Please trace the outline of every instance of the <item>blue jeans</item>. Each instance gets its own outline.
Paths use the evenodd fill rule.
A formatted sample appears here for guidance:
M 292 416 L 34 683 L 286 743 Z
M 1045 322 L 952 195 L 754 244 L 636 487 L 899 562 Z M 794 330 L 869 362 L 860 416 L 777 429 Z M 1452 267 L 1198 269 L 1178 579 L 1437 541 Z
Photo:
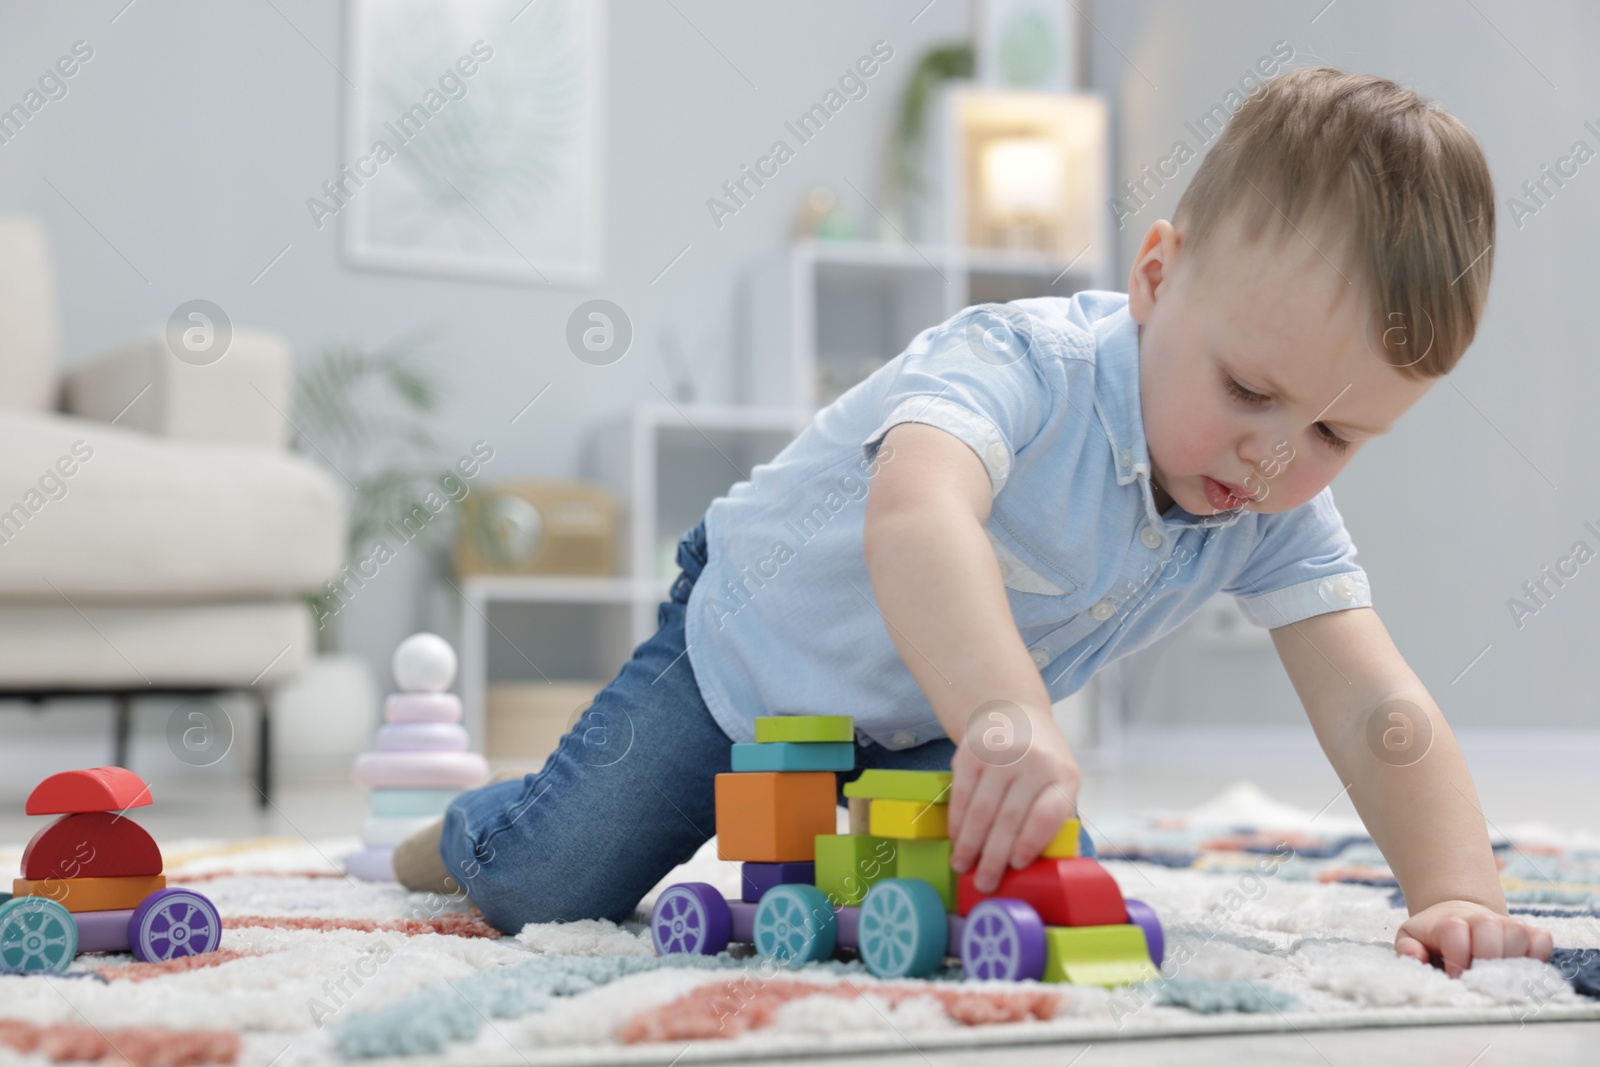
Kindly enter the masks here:
M 681 537 L 676 554 L 682 572 L 658 610 L 658 632 L 642 644 L 558 746 L 539 772 L 463 793 L 447 809 L 440 844 L 441 860 L 493 927 L 514 934 L 527 923 L 602 918 L 620 922 L 631 917 L 642 897 L 676 866 L 690 859 L 715 832 L 714 778 L 731 770 L 731 741 L 706 709 L 686 651 L 684 618 L 691 589 L 707 561 L 704 519 Z M 867 768 L 949 770 L 955 745 L 946 738 L 908 749 L 890 750 L 876 744 L 856 745 L 856 771 L 839 774 L 840 790 Z M 1086 831 L 1081 837 L 1082 854 L 1095 855 Z

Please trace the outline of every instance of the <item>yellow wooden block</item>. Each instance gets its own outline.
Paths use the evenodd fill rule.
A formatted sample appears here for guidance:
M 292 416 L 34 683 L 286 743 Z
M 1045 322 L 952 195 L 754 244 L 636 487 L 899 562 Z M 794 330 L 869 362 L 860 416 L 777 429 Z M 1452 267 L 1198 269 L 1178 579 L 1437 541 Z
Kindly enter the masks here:
M 876 836 L 912 840 L 928 840 L 948 837 L 948 806 L 943 804 L 931 804 L 921 801 L 873 799 L 870 808 L 870 833 Z
M 1041 855 L 1051 859 L 1074 858 L 1079 856 L 1080 833 L 1080 821 L 1077 817 L 1068 820 L 1059 832 L 1045 847 Z

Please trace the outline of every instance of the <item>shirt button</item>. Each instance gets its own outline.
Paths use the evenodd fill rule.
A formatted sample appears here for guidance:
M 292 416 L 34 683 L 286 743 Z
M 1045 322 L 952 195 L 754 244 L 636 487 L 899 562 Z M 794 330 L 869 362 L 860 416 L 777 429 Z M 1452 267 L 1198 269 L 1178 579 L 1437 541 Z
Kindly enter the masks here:
M 1036 647 L 1030 650 L 1030 655 L 1035 665 L 1041 669 L 1047 666 L 1051 661 L 1051 655 L 1049 651 L 1042 647 Z
M 1009 458 L 1009 453 L 1005 446 L 999 442 L 993 442 L 986 448 L 986 454 L 991 465 L 997 469 L 1003 469 Z
M 890 740 L 895 746 L 902 747 L 909 747 L 915 743 L 915 737 L 914 733 L 907 731 L 897 731 L 892 734 Z
M 1111 616 L 1115 610 L 1115 604 L 1111 599 L 1107 598 L 1095 603 L 1090 609 L 1090 614 L 1094 619 L 1103 621 Z
M 1151 525 L 1146 525 L 1140 532 L 1140 539 L 1143 545 L 1150 549 L 1160 548 L 1164 542 L 1162 534 Z
M 1326 603 L 1337 606 L 1350 603 L 1356 598 L 1357 592 L 1356 583 L 1349 574 L 1324 579 L 1319 584 L 1319 594 Z

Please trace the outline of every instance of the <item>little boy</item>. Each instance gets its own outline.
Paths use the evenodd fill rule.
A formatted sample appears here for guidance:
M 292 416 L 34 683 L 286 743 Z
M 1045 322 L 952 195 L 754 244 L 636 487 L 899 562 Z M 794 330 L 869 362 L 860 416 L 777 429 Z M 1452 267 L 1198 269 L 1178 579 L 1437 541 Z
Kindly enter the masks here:
M 642 645 L 541 770 L 461 795 L 449 809 L 438 844 L 423 839 L 495 927 L 514 932 L 527 922 L 628 917 L 644 893 L 713 834 L 715 774 L 730 771 L 730 744 L 751 741 L 756 715 L 849 713 L 857 725 L 857 768 L 951 769 L 952 865 L 992 892 L 1007 865 L 1026 866 L 1075 812 L 1081 772 L 1050 711 L 1102 666 L 1167 634 L 1218 591 L 1234 595 L 1248 621 L 1267 628 L 1325 752 L 1397 878 L 1410 910 L 1394 948 L 1457 976 L 1476 957 L 1550 956 L 1551 936 L 1508 915 L 1473 783 L 1442 715 L 1381 624 L 1328 484 L 1367 440 L 1385 433 L 1465 352 L 1487 296 L 1494 228 L 1493 186 L 1480 148 L 1460 122 L 1391 82 L 1317 67 L 1278 75 L 1241 107 L 1202 163 L 1173 216 L 1152 225 L 1132 265 L 1127 296 L 1102 291 L 970 308 L 916 336 L 906 351 L 823 410 L 781 454 L 717 500 L 678 546 L 681 574 L 658 614 L 659 633 Z M 415 867 L 412 844 L 397 851 L 397 867 Z

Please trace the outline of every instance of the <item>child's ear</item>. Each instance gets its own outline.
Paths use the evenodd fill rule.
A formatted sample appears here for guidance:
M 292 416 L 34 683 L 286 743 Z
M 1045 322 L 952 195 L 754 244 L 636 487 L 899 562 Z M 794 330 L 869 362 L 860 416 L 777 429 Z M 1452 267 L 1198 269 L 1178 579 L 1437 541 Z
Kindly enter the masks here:
M 1162 219 L 1152 225 L 1140 247 L 1130 272 L 1128 288 L 1130 316 L 1140 325 L 1144 325 L 1160 295 L 1163 283 L 1170 279 L 1176 266 L 1181 239 L 1169 221 Z

